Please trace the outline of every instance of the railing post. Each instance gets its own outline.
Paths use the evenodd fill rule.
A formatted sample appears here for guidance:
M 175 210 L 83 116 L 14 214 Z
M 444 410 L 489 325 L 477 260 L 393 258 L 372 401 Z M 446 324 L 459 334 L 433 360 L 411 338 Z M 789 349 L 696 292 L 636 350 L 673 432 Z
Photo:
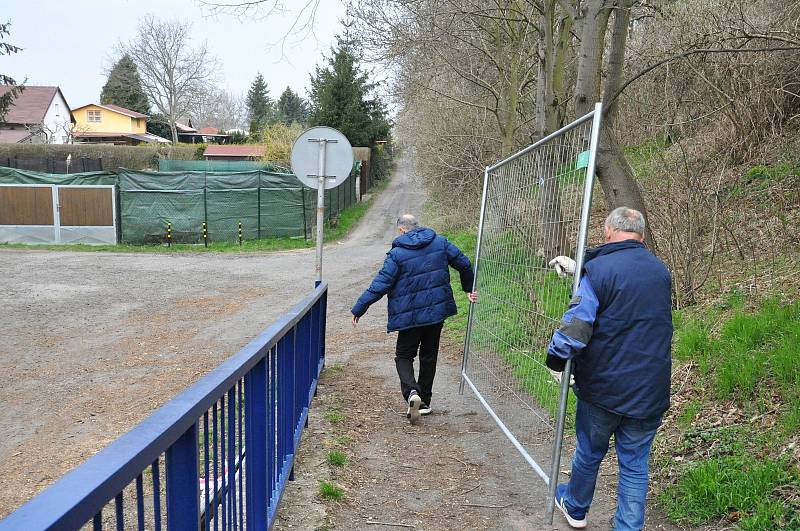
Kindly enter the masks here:
M 179 439 L 168 448 L 165 455 L 166 463 L 166 492 L 167 514 L 167 527 L 170 531 L 177 530 L 198 530 L 200 510 L 199 503 L 199 466 L 197 445 L 198 441 L 198 429 L 196 421 Z
M 326 338 L 326 327 L 327 297 L 328 293 L 326 288 L 317 304 L 320 304 L 320 332 L 319 330 L 320 338 L 320 350 L 319 355 L 321 359 L 321 364 L 323 368 L 325 364 Z
M 262 358 L 245 376 L 245 423 L 246 457 L 245 461 L 246 473 L 247 531 L 258 531 L 267 529 L 267 507 L 268 503 L 266 483 L 267 461 L 266 399 L 267 393 L 267 375 L 265 359 Z

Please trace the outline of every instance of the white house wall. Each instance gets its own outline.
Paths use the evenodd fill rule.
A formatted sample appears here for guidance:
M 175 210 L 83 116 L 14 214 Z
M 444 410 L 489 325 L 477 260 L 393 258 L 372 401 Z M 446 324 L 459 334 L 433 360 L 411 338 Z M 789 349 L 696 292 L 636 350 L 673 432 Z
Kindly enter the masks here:
M 48 138 L 48 142 L 54 144 L 63 144 L 71 142 L 70 136 L 72 124 L 71 123 L 71 114 L 68 105 L 61 95 L 60 91 L 57 91 L 55 96 L 48 109 L 43 122 L 43 128 Z

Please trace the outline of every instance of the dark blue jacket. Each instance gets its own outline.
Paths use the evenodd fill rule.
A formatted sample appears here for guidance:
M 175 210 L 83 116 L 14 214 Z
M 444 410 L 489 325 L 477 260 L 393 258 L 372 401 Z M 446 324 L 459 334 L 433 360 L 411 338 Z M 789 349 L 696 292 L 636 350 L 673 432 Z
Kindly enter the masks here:
M 669 408 L 670 394 L 672 320 L 671 315 L 671 277 L 665 265 L 637 241 L 628 240 L 604 245 L 587 251 L 581 285 L 564 318 L 564 324 L 555 334 L 548 350 L 548 365 L 555 369 L 553 360 L 574 358 L 575 392 L 580 399 L 617 414 L 635 418 L 649 418 L 663 414 Z
M 456 306 L 451 287 L 449 265 L 459 271 L 462 289 L 466 292 L 472 291 L 474 277 L 470 261 L 459 249 L 445 238 L 436 234 L 431 228 L 419 227 L 396 238 L 392 244 L 392 249 L 388 252 L 382 268 L 368 288 L 351 309 L 352 314 L 359 317 L 366 313 L 369 306 L 388 293 L 388 332 L 438 323 L 457 313 Z

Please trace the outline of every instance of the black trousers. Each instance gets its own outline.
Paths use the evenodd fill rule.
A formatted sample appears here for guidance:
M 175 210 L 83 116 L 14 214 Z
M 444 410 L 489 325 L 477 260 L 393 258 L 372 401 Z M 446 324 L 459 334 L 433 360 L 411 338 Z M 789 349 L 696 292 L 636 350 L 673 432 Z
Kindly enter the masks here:
M 403 397 L 407 401 L 412 390 L 416 390 L 423 402 L 430 405 L 438 355 L 441 331 L 444 322 L 435 324 L 412 328 L 400 331 L 397 338 L 395 360 Z M 415 379 L 413 361 L 419 352 L 419 377 Z

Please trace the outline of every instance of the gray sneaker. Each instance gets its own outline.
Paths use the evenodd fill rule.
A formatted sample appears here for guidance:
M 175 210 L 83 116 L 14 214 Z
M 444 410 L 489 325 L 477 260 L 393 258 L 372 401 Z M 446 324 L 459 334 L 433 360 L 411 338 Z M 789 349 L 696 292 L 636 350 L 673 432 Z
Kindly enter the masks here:
M 409 406 L 407 412 L 407 417 L 412 425 L 416 424 L 420 417 L 420 408 L 422 401 L 416 391 L 412 391 L 409 397 L 408 402 Z

